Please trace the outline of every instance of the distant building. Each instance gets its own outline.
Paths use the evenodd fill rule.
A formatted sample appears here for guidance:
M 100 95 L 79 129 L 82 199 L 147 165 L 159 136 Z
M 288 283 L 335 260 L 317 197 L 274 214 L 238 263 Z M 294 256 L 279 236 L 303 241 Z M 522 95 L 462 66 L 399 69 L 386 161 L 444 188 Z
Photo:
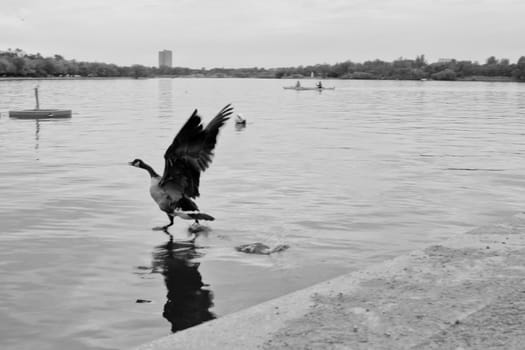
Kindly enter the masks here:
M 166 67 L 171 68 L 172 66 L 172 51 L 170 50 L 162 50 L 161 52 L 160 50 L 158 54 L 159 58 L 159 68 Z
M 449 63 L 453 61 L 453 59 L 449 58 L 439 58 L 438 61 L 438 63 Z

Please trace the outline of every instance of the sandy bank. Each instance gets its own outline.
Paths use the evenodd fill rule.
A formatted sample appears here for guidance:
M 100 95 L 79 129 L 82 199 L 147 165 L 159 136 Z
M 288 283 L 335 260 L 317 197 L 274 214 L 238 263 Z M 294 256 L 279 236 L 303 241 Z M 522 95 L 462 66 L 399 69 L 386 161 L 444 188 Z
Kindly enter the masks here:
M 189 349 L 522 349 L 525 342 L 525 214 L 519 214 L 500 224 L 482 227 L 442 243 L 383 263 L 364 270 L 339 277 L 175 334 L 141 346 L 140 350 Z

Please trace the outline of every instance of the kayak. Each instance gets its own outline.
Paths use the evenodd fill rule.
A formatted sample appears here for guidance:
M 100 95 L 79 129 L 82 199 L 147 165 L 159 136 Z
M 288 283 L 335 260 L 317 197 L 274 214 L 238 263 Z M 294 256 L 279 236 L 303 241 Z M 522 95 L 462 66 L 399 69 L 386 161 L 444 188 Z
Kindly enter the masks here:
M 318 90 L 316 91 L 325 90 L 333 90 L 336 88 L 334 87 L 320 87 L 322 88 L 316 87 L 303 87 L 290 86 L 286 87 L 283 87 L 283 89 L 295 90 L 299 91 L 310 90 Z

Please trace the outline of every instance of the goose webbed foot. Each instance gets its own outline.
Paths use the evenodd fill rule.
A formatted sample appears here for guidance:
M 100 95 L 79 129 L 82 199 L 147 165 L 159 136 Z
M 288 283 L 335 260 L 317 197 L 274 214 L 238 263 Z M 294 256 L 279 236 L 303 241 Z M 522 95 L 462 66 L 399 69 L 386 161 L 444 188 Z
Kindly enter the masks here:
M 171 234 L 168 230 L 168 225 L 164 226 L 154 227 L 151 229 L 154 231 L 162 231 L 166 234 L 170 236 L 170 239 L 172 239 L 172 235 Z

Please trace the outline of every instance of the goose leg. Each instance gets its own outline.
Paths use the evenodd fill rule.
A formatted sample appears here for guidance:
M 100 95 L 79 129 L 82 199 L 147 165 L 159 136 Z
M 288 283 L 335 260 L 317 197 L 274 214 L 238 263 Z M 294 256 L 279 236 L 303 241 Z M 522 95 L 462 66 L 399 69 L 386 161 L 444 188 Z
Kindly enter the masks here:
M 158 227 L 154 227 L 153 230 L 161 230 L 167 232 L 168 227 L 173 226 L 174 216 L 167 213 L 168 218 L 169 216 L 170 222 L 168 225 Z
M 169 224 L 164 226 L 163 229 L 166 230 L 167 230 L 167 228 L 173 225 L 174 217 L 173 215 L 167 214 L 167 215 L 169 218 L 170 222 Z

